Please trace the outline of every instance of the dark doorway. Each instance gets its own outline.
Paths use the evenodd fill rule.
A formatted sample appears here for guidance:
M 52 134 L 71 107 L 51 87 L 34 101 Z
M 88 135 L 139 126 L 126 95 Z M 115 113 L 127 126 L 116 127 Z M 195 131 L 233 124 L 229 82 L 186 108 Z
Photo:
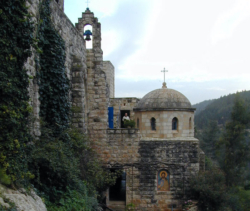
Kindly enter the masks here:
M 115 185 L 110 187 L 109 190 L 109 200 L 112 201 L 125 201 L 126 199 L 126 174 L 124 171 L 121 176 L 118 179 L 117 177 L 116 183 Z
M 122 121 L 123 115 L 124 117 L 126 112 L 129 117 L 131 120 L 130 114 L 130 110 L 121 110 L 120 113 L 120 122 L 121 128 L 124 128 L 124 122 Z

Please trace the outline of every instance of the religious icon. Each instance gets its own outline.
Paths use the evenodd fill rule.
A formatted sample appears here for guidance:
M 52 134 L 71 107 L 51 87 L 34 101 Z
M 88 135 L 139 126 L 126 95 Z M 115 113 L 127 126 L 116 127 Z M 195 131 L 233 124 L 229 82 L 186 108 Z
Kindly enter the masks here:
M 169 191 L 170 189 L 170 177 L 169 173 L 165 170 L 161 170 L 158 172 L 157 179 L 157 190 L 160 191 Z

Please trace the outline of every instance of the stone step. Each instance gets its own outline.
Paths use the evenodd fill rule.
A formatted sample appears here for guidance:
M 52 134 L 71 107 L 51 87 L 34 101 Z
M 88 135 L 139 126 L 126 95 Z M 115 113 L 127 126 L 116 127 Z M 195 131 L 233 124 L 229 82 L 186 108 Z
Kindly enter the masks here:
M 126 207 L 126 205 L 124 201 L 110 201 L 109 206 L 108 207 L 115 211 L 125 211 Z

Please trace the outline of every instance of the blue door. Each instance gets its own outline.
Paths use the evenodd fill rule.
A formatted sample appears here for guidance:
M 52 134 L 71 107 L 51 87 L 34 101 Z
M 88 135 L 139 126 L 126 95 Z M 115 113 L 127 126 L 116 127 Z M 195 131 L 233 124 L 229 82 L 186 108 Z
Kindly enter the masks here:
M 108 107 L 108 116 L 109 124 L 109 128 L 113 129 L 114 128 L 113 119 L 113 107 Z

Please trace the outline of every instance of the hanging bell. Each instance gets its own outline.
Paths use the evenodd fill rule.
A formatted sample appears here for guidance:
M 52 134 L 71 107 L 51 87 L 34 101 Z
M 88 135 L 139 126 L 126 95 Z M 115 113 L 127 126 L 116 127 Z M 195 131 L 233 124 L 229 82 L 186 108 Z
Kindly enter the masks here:
M 90 30 L 86 30 L 83 35 L 86 36 L 85 40 L 88 41 L 92 40 L 91 39 L 91 37 L 89 37 L 93 34 L 92 33 Z

